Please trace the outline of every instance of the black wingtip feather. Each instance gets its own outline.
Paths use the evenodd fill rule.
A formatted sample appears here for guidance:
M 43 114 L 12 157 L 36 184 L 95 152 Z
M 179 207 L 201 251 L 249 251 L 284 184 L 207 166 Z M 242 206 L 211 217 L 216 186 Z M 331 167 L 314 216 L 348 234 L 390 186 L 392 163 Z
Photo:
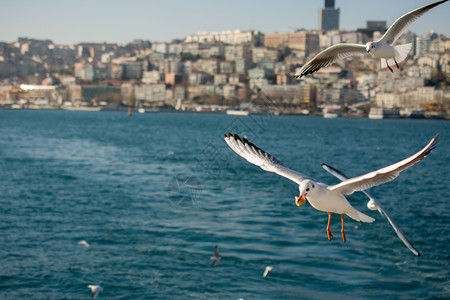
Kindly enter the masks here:
M 427 155 L 433 150 L 437 147 L 437 145 L 439 142 L 440 141 L 439 138 L 440 133 L 438 133 L 433 137 L 432 141 L 433 139 L 433 141 L 429 148 L 426 152 L 426 156 Z
M 251 142 L 246 139 L 247 138 L 242 138 L 236 134 L 233 134 L 229 133 L 230 137 L 232 137 L 236 140 L 240 142 L 245 145 L 247 145 L 254 149 L 256 151 L 264 155 L 266 155 L 266 157 L 270 159 L 274 162 L 280 165 L 284 166 L 284 164 L 279 160 L 270 154 L 266 152 Z
M 339 170 L 338 170 L 335 168 L 325 163 L 320 164 L 322 165 L 323 168 L 324 166 L 332 170 L 338 174 L 342 175 L 341 176 L 349 178 L 348 176 Z

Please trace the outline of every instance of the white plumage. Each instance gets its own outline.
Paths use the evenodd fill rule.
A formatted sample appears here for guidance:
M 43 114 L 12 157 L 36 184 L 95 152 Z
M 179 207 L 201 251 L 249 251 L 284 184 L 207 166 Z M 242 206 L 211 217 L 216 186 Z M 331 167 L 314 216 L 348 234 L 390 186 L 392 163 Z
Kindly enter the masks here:
M 412 44 L 407 44 L 395 46 L 393 45 L 410 24 L 431 9 L 449 0 L 441 0 L 414 10 L 399 17 L 378 41 L 369 42 L 365 45 L 355 44 L 337 44 L 327 48 L 319 53 L 304 65 L 300 70 L 295 73 L 294 77 L 299 78 L 315 72 L 322 68 L 330 65 L 340 60 L 350 56 L 363 55 L 369 52 L 373 57 L 381 59 L 381 68 L 387 67 L 393 73 L 391 66 L 397 66 L 399 69 L 399 64 L 405 59 L 410 51 Z
M 92 299 L 96 299 L 100 291 L 103 291 L 103 288 L 101 286 L 97 285 L 88 285 L 89 286 L 87 287 L 91 289 L 91 293 Z
M 418 256 L 420 255 L 419 253 L 407 238 L 403 232 L 399 227 L 390 214 L 381 204 L 381 203 L 368 192 L 367 191 L 363 191 L 370 199 L 367 204 L 367 207 L 372 210 L 377 210 L 388 219 L 389 222 L 398 236 L 411 252 Z M 338 178 L 342 181 L 349 179 L 347 176 L 340 171 L 326 164 L 322 164 L 322 167 L 330 173 Z
M 389 166 L 367 174 L 345 180 L 338 184 L 330 186 L 324 183 L 319 182 L 299 172 L 292 170 L 285 166 L 282 162 L 245 139 L 241 139 L 238 135 L 230 133 L 224 137 L 229 147 L 236 153 L 251 163 L 256 165 L 267 171 L 272 172 L 289 179 L 293 181 L 299 185 L 300 196 L 295 198 L 296 203 L 299 207 L 307 201 L 317 210 L 327 212 L 328 216 L 327 235 L 330 240 L 332 235 L 329 225 L 330 223 L 331 213 L 341 214 L 341 218 L 342 226 L 341 231 L 344 242 L 346 241 L 344 230 L 344 214 L 357 221 L 366 222 L 374 222 L 373 218 L 358 211 L 350 205 L 345 196 L 351 194 L 356 191 L 362 191 L 371 187 L 388 182 L 396 178 L 400 172 L 410 167 L 424 158 L 433 150 L 438 141 L 438 134 L 420 151 L 410 157 Z

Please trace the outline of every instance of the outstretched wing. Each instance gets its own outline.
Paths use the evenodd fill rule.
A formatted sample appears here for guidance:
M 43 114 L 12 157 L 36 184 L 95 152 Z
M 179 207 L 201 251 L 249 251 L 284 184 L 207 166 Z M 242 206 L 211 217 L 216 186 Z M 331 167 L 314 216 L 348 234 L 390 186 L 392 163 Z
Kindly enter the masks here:
M 396 20 L 385 33 L 380 40 L 387 43 L 392 45 L 400 36 L 404 32 L 408 26 L 428 11 L 433 8 L 449 0 L 441 0 L 425 6 L 416 9 L 403 15 Z
M 421 255 L 414 247 L 407 238 L 403 232 L 398 226 L 388 211 L 382 206 L 380 202 L 369 193 L 367 191 L 363 191 L 369 198 L 370 200 L 374 202 L 376 207 L 380 213 L 386 217 L 391 225 L 398 236 L 411 252 L 418 256 Z M 338 178 L 342 181 L 349 179 L 345 174 L 338 170 L 328 165 L 323 163 L 322 167 L 331 174 Z
M 337 44 L 327 48 L 319 53 L 313 58 L 304 65 L 302 67 L 299 71 L 295 73 L 294 77 L 299 78 L 315 72 L 322 68 L 330 65 L 334 63 L 339 60 L 343 59 L 347 57 L 366 54 L 367 51 L 364 45 L 354 44 Z
M 438 141 L 439 133 L 434 136 L 434 138 L 424 148 L 415 154 L 401 161 L 381 169 L 356 177 L 345 180 L 338 184 L 329 187 L 329 189 L 340 192 L 344 194 L 349 195 L 356 191 L 362 191 L 371 187 L 376 186 L 391 181 L 399 176 L 400 172 L 412 166 L 424 158 L 435 148 Z
M 279 175 L 289 179 L 299 184 L 306 179 L 313 179 L 303 174 L 290 169 L 273 156 L 259 148 L 244 138 L 245 139 L 241 139 L 237 134 L 229 134 L 224 136 L 225 141 L 232 150 L 240 156 L 245 159 L 249 162 L 260 167 L 262 169 L 269 172 L 273 172 Z

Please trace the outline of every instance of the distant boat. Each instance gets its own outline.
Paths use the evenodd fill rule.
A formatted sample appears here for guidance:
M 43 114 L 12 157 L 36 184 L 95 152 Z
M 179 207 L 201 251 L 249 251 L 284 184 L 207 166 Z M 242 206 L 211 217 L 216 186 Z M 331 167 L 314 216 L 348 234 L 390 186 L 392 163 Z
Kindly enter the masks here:
M 140 113 L 145 113 L 146 112 L 144 108 L 139 108 L 138 111 Z
M 231 115 L 245 116 L 249 115 L 249 111 L 239 110 L 226 110 L 226 114 Z
M 400 110 L 397 108 L 388 109 L 384 108 L 371 108 L 368 116 L 371 119 L 382 119 L 395 118 L 399 118 L 400 116 Z
M 325 118 L 329 118 L 329 119 L 341 117 L 341 111 L 340 107 L 325 107 L 323 111 L 323 117 Z
M 403 109 L 401 110 L 400 111 L 400 116 L 406 118 L 425 118 L 425 110 L 423 109 Z
M 102 107 L 96 106 L 91 107 L 87 106 L 79 106 L 77 107 L 65 106 L 60 108 L 64 110 L 77 111 L 99 111 L 103 108 Z

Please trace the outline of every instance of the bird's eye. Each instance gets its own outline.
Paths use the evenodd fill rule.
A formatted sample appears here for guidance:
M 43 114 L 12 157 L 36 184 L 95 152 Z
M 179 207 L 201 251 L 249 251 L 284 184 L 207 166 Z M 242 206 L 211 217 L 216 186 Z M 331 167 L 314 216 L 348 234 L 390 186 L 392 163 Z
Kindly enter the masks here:
M 312 189 L 313 188 L 316 186 L 312 185 Z
M 311 188 L 307 188 L 306 191 L 309 191 L 310 189 Z

